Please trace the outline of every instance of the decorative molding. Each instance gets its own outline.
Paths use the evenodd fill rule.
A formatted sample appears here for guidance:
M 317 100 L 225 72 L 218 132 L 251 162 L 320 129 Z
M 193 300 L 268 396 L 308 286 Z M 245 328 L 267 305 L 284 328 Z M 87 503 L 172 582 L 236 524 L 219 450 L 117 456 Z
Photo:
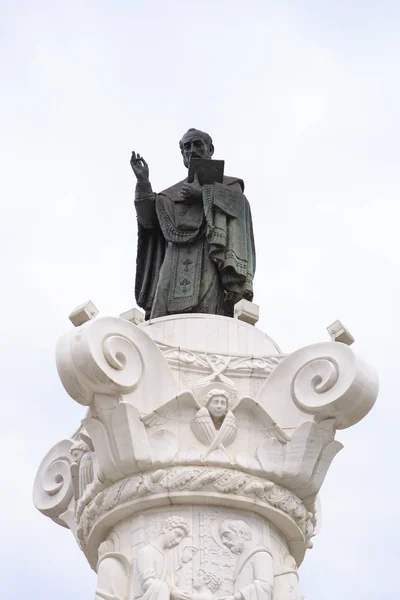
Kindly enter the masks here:
M 267 377 L 287 355 L 279 354 L 275 356 L 243 356 L 237 355 L 233 356 L 221 354 L 208 354 L 203 352 L 170 346 L 166 344 L 157 343 L 165 358 L 169 365 L 173 367 L 202 373 L 206 375 L 205 381 L 217 381 L 232 385 L 232 382 L 229 376 L 248 376 L 250 372 L 259 376 Z
M 293 600 L 297 597 L 297 568 L 320 525 L 319 491 L 331 462 L 342 447 L 335 439 L 336 429 L 348 427 L 362 419 L 374 405 L 378 389 L 377 374 L 342 343 L 329 342 L 307 346 L 287 356 L 277 353 L 261 331 L 226 317 L 182 316 L 154 320 L 158 342 L 153 341 L 147 326 L 139 327 L 127 320 L 110 317 L 93 319 L 63 336 L 57 347 L 57 366 L 63 385 L 72 399 L 90 408 L 74 436 L 55 445 L 43 459 L 34 483 L 34 502 L 39 511 L 57 523 L 70 528 L 98 576 L 98 598 L 140 598 L 147 594 L 147 568 L 137 569 L 138 557 L 159 575 L 153 589 L 165 589 L 168 598 L 172 589 L 164 574 L 176 573 L 176 590 L 192 590 L 192 600 L 213 600 L 213 591 L 206 583 L 221 575 L 220 597 L 235 600 L 251 585 L 259 600 Z M 174 525 L 160 537 L 158 528 L 176 513 Z M 178 343 L 192 344 L 201 350 L 178 347 Z M 271 352 L 272 356 L 257 356 L 257 352 Z M 202 571 L 194 573 L 199 558 Z M 199 553 L 191 565 L 192 551 Z
M 334 429 L 346 428 L 360 421 L 371 409 L 375 402 L 378 391 L 378 378 L 375 370 L 354 355 L 353 351 L 345 344 L 334 342 L 324 342 L 305 347 L 289 355 L 274 369 L 257 396 L 257 400 L 280 426 L 284 429 L 296 428 L 306 420 L 324 421 L 328 419 L 334 419 Z
M 294 520 L 301 530 L 309 545 L 314 528 L 311 514 L 296 495 L 284 488 L 262 478 L 230 469 L 197 466 L 195 467 L 176 467 L 154 471 L 130 477 L 117 482 L 100 492 L 89 504 L 83 507 L 79 502 L 77 509 L 77 534 L 81 547 L 85 548 L 86 540 L 97 520 L 117 507 L 138 499 L 164 493 L 167 499 L 169 493 L 192 492 L 202 491 L 225 495 L 232 494 L 239 498 L 252 498 L 270 505 L 281 510 Z
M 177 392 L 175 380 L 160 350 L 150 337 L 137 326 L 123 319 L 112 317 L 102 317 L 88 322 L 81 326 L 72 330 L 60 338 L 56 350 L 56 362 L 60 378 L 68 394 L 81 405 L 92 405 L 97 395 L 118 399 L 122 395 L 131 395 L 138 409 L 144 412 L 156 408 Z M 147 365 L 153 366 L 150 370 Z M 156 371 L 157 378 L 153 377 Z
M 271 437 L 263 442 L 257 450 L 257 457 L 267 477 L 282 484 L 292 490 L 302 499 L 311 496 L 315 496 L 319 491 L 331 463 L 336 455 L 343 447 L 341 443 L 333 440 L 330 434 L 321 426 L 312 421 L 306 421 L 297 428 L 286 443 L 280 443 L 276 438 Z
M 73 490 L 71 472 L 71 466 L 72 458 L 70 454 L 70 450 L 73 443 L 73 439 L 66 439 L 56 444 L 46 455 L 42 461 L 34 481 L 33 498 L 35 506 L 40 512 L 49 517 L 59 524 L 67 527 L 66 523 L 60 518 L 68 509 L 73 499 Z

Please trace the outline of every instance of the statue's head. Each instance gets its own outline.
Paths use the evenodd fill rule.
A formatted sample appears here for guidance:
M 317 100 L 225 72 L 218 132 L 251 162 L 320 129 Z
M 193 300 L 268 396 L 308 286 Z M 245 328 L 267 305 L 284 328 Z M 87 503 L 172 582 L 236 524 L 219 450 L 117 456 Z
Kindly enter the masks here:
M 212 417 L 221 419 L 223 416 L 224 418 L 228 411 L 229 394 L 224 390 L 216 388 L 209 391 L 206 398 L 206 407 Z
M 208 571 L 202 570 L 204 569 L 199 569 L 193 580 L 193 588 L 198 590 L 205 586 L 213 593 L 215 593 L 219 587 L 221 582 L 219 577 L 212 573 Z
M 241 554 L 247 542 L 252 540 L 252 533 L 250 528 L 243 520 L 232 520 L 226 519 L 219 525 L 219 531 L 222 543 L 234 554 Z
M 183 538 L 189 534 L 189 530 L 188 526 L 186 522 L 182 517 L 176 516 L 171 516 L 164 520 L 161 526 L 161 532 L 164 537 L 164 548 L 171 548 L 177 545 L 181 542 Z
M 185 167 L 188 168 L 190 160 L 190 158 L 198 158 L 211 159 L 214 152 L 214 147 L 210 135 L 202 131 L 192 128 L 191 127 L 183 136 L 179 143 Z
M 79 462 L 83 455 L 90 450 L 88 445 L 83 440 L 79 439 L 72 444 L 70 451 L 70 453 L 74 461 Z

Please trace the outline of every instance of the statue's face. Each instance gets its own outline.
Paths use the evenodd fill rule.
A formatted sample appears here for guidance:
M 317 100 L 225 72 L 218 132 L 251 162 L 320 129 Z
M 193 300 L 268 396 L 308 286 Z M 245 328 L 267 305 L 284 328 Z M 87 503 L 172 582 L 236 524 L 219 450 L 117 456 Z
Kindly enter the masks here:
M 209 412 L 213 417 L 220 418 L 226 415 L 227 411 L 227 399 L 223 396 L 213 396 L 207 406 Z
M 200 570 L 199 570 L 193 580 L 193 587 L 196 589 L 198 589 L 205 585 L 206 585 L 206 580 L 204 571 Z
M 82 457 L 84 453 L 84 451 L 80 448 L 74 448 L 72 449 L 71 450 L 71 456 L 72 456 L 74 461 L 77 462 L 79 462 Z
M 182 145 L 182 151 L 183 161 L 186 168 L 188 168 L 189 164 L 191 158 L 198 158 L 211 159 L 213 152 L 213 147 L 208 145 L 203 137 L 197 132 L 193 132 L 184 136 L 181 141 Z
M 185 531 L 181 528 L 174 528 L 174 529 L 166 531 L 164 537 L 164 547 L 167 548 L 171 548 L 179 544 L 181 541 L 185 536 Z
M 241 554 L 243 547 L 243 540 L 239 536 L 239 535 L 227 527 L 226 529 L 222 530 L 220 534 L 222 543 L 234 554 Z

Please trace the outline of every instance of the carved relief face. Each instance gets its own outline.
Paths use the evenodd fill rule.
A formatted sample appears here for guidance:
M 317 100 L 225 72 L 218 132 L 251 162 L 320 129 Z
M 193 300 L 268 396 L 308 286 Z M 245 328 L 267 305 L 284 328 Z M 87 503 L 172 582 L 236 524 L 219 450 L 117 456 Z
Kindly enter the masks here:
M 207 409 L 212 417 L 220 418 L 226 415 L 228 407 L 227 399 L 223 396 L 215 396 L 210 399 L 207 405 Z
M 198 589 L 199 589 L 206 585 L 207 581 L 206 580 L 205 574 L 203 570 L 199 570 L 193 580 L 193 588 Z
M 208 145 L 203 137 L 198 132 L 194 131 L 193 133 L 189 133 L 184 136 L 181 141 L 182 146 L 182 150 L 181 150 L 185 167 L 188 168 L 190 160 L 190 158 L 200 158 L 211 159 L 213 152 L 213 147 Z
M 186 535 L 185 531 L 181 528 L 177 527 L 177 528 L 172 529 L 165 532 L 164 537 L 164 547 L 167 548 L 171 548 L 179 544 Z
M 79 462 L 84 454 L 86 452 L 80 448 L 72 448 L 71 451 L 71 455 L 73 459 L 75 462 Z
M 239 535 L 230 529 L 227 528 L 222 530 L 220 534 L 222 543 L 234 554 L 241 554 L 244 546 L 243 540 L 239 536 Z

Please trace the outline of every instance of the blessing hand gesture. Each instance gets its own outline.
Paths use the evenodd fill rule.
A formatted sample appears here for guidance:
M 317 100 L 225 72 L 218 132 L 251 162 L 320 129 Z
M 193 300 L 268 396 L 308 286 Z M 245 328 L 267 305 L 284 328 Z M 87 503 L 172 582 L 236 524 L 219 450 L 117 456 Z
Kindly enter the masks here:
M 136 177 L 138 182 L 144 183 L 149 181 L 149 168 L 146 162 L 143 157 L 133 151 L 130 162 L 133 171 Z

